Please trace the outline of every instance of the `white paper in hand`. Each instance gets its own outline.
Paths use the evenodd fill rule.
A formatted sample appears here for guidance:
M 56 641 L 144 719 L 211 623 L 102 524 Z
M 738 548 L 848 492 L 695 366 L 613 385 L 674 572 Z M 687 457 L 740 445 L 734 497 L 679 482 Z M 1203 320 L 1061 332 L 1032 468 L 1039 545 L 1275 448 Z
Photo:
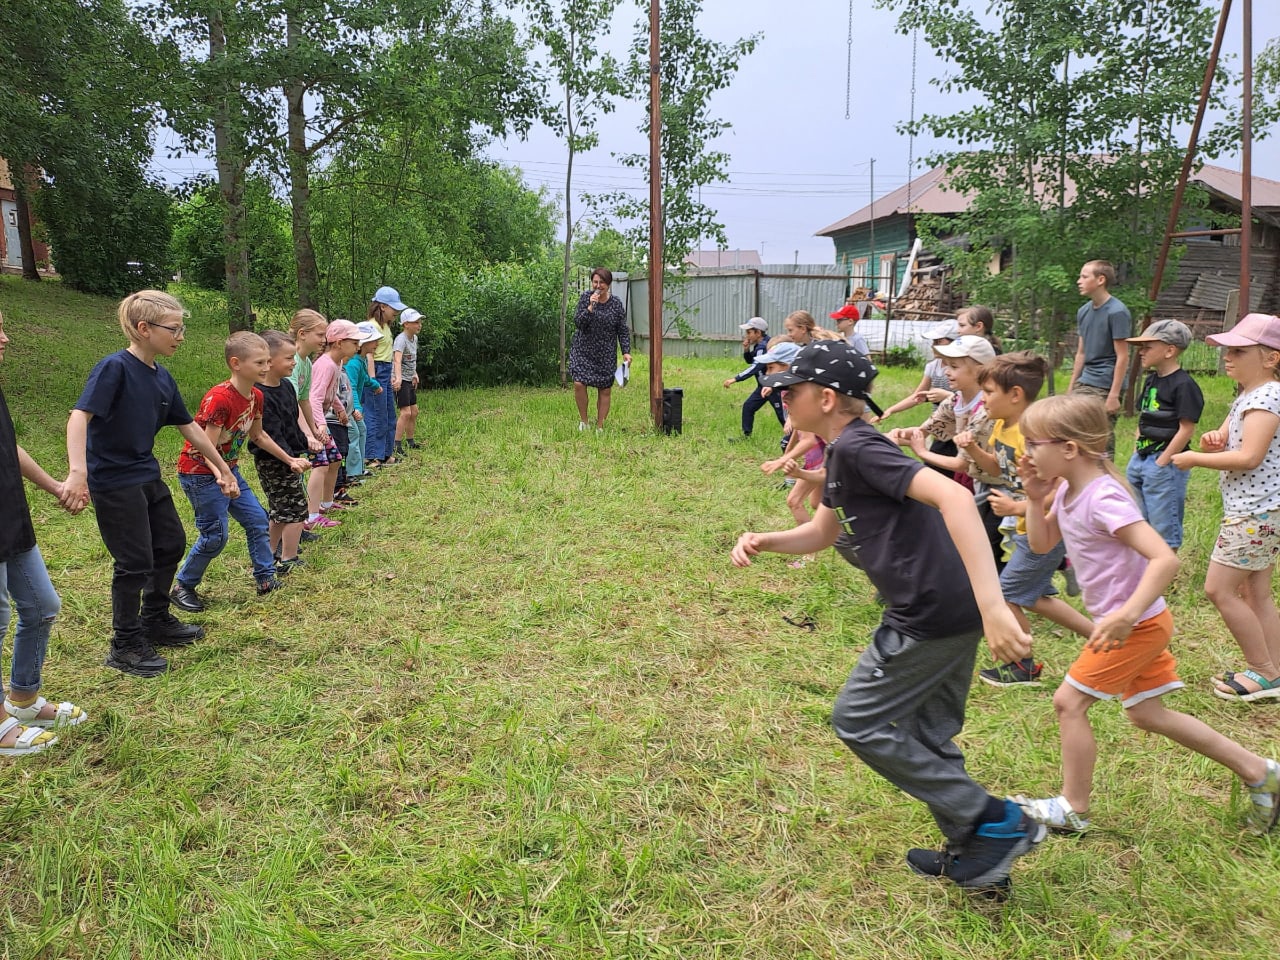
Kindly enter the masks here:
M 625 361 L 618 366 L 615 371 L 614 378 L 618 386 L 625 386 L 629 380 L 630 361 Z

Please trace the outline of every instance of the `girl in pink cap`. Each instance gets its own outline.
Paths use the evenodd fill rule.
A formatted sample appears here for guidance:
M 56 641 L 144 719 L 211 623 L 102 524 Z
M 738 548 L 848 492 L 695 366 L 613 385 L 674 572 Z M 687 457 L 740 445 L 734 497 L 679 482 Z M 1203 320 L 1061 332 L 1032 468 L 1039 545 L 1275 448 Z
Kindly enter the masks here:
M 1215 694 L 1223 699 L 1248 702 L 1280 698 L 1280 617 L 1271 595 L 1271 579 L 1280 550 L 1280 433 L 1280 317 L 1249 313 L 1231 330 L 1205 338 L 1208 344 L 1224 348 L 1225 371 L 1241 388 L 1221 428 L 1202 434 L 1198 451 L 1184 451 L 1173 458 L 1174 465 L 1184 470 L 1199 466 L 1221 471 L 1220 486 L 1223 499 L 1223 520 L 1206 576 L 1205 590 L 1243 652 L 1248 669 L 1215 677 Z

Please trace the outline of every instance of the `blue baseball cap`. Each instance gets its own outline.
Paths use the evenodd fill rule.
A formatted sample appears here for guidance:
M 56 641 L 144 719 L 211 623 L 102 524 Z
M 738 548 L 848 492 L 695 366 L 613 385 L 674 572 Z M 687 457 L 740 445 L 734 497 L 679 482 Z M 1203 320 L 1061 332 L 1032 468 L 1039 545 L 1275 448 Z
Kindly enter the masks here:
M 372 298 L 372 302 L 384 304 L 397 311 L 402 311 L 406 309 L 406 305 L 401 301 L 400 296 L 397 290 L 389 286 L 383 286 L 378 289 Z
M 783 341 L 778 343 L 770 350 L 757 356 L 754 362 L 758 364 L 783 363 L 790 365 L 794 360 L 800 349 L 799 345 L 789 341 Z

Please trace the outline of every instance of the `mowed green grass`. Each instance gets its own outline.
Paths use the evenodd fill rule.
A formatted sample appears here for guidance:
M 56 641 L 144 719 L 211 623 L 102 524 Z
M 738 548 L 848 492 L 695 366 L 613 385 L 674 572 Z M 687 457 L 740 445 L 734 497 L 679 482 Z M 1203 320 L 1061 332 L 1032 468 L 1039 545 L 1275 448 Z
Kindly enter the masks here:
M 46 694 L 79 702 L 94 718 L 38 758 L 0 762 L 0 958 L 548 957 L 887 958 L 1263 957 L 1280 935 L 1280 838 L 1252 839 L 1238 825 L 1245 798 L 1226 770 L 1128 726 L 1114 704 L 1094 710 L 1101 750 L 1092 831 L 1085 839 L 1054 838 L 1017 866 L 1010 902 L 992 907 L 906 871 L 905 848 L 939 841 L 926 810 L 864 768 L 831 734 L 828 708 L 880 614 L 865 578 L 829 552 L 800 572 L 773 556 L 737 571 L 727 553 L 741 530 L 788 527 L 783 495 L 756 465 L 776 452 L 776 430 L 762 410 L 755 440 L 731 444 L 747 385 L 719 386 L 738 366 L 728 360 L 669 360 L 665 383 L 685 388 L 683 436 L 655 436 L 648 423 L 647 369 L 639 356 L 632 385 L 618 391 L 606 436 L 579 436 L 570 393 L 553 388 L 426 393 L 420 432 L 426 450 L 361 488 L 362 506 L 304 554 L 309 565 L 268 599 L 254 599 L 239 531 L 208 577 L 207 640 L 172 655 L 172 674 L 142 681 L 100 667 L 109 631 L 109 562 L 90 513 L 71 519 L 31 488 L 39 539 L 64 604 L 45 669 Z M 65 471 L 64 419 L 94 361 L 122 344 L 111 302 L 0 278 L 0 304 L 12 342 L 0 379 L 26 446 L 56 475 Z M 1200 589 L 1219 514 L 1215 476 L 1194 476 L 1183 569 L 1171 594 L 1185 691 L 1169 700 L 1270 756 L 1280 754 L 1279 707 L 1223 704 L 1209 693 L 1208 675 L 1240 663 L 1235 646 Z M 972 774 L 997 793 L 1056 791 L 1058 751 L 1051 695 L 1078 644 L 1037 624 L 1037 651 L 1053 680 L 1035 692 L 974 687 L 962 742 Z M 194 297 L 186 342 L 170 365 L 191 407 L 222 374 L 220 320 L 209 297 Z M 892 400 L 915 385 L 919 371 L 885 369 L 878 394 Z M 1207 379 L 1207 427 L 1222 421 L 1231 383 Z M 170 480 L 179 438 L 168 430 L 156 448 Z M 786 623 L 809 615 L 813 633 Z

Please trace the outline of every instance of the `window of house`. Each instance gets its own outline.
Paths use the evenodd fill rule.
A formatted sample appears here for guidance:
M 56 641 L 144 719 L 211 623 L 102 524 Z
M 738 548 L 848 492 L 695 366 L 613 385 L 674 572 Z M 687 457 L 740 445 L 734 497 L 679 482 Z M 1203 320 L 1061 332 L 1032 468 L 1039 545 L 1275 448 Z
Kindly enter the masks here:
M 849 267 L 850 279 L 854 287 L 858 286 L 865 285 L 867 277 L 868 258 L 857 258 L 852 260 Z
M 896 274 L 895 263 L 895 256 L 891 254 L 880 256 L 879 281 L 877 285 L 877 290 L 886 292 L 891 297 L 895 295 Z

